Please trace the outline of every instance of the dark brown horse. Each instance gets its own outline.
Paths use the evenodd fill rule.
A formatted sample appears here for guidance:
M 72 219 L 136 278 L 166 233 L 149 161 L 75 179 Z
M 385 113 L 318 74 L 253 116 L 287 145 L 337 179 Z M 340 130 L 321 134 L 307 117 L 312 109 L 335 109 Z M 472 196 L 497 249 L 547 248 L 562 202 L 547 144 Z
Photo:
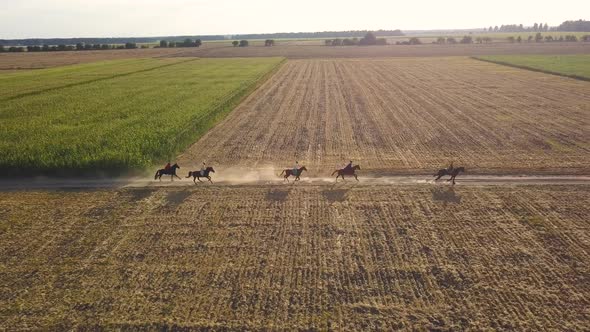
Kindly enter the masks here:
M 337 173 L 336 180 L 337 181 L 339 177 L 342 177 L 343 181 L 344 179 L 344 175 L 350 176 L 354 176 L 354 178 L 358 181 L 359 181 L 357 176 L 355 173 L 356 170 L 360 170 L 361 169 L 359 165 L 356 165 L 351 168 L 345 168 L 337 170 L 336 170 L 331 174 L 333 175 Z
M 286 179 L 288 183 L 289 182 L 288 178 L 292 175 L 295 176 L 295 181 L 299 181 L 300 179 L 300 175 L 301 175 L 303 171 L 307 171 L 307 170 L 305 166 L 302 166 L 302 167 L 298 169 L 295 171 L 292 169 L 284 169 L 281 173 L 280 175 L 286 174 L 284 176 L 284 182 Z
M 187 178 L 193 177 L 193 181 L 196 185 L 196 180 L 199 180 L 199 182 L 203 182 L 200 179 L 201 177 L 206 178 L 212 183 L 212 182 L 211 178 L 209 174 L 212 173 L 210 172 L 215 173 L 215 170 L 211 167 L 207 167 L 203 172 L 201 175 L 201 171 L 189 171 Z
M 454 168 L 449 171 L 448 169 L 441 169 L 433 176 L 436 177 L 435 181 L 439 180 L 440 178 L 444 176 L 449 175 L 452 177 L 446 181 L 452 181 L 453 186 L 455 183 L 455 178 L 459 173 L 464 172 L 465 172 L 465 168 L 463 167 L 456 167 L 458 168 Z
M 177 165 L 176 163 L 170 167 L 171 168 L 167 170 L 165 169 L 161 169 L 156 172 L 154 180 L 158 179 L 161 181 L 162 174 L 163 175 L 171 175 L 171 181 L 173 181 L 174 177 L 181 179 L 181 178 L 176 175 L 176 170 L 180 168 L 181 167 Z

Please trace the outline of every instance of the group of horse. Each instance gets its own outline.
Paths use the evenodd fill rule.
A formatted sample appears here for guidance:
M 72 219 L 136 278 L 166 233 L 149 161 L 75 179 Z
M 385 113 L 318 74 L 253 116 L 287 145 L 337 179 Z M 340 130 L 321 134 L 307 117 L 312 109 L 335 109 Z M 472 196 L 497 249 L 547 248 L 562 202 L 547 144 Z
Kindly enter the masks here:
M 464 167 L 455 167 L 457 168 L 452 167 L 441 169 L 433 176 L 436 177 L 435 181 L 438 181 L 441 177 L 449 175 L 452 176 L 446 181 L 451 181 L 454 186 L 456 176 L 462 172 L 466 172 Z M 196 181 L 202 182 L 201 178 L 209 179 L 207 180 L 212 183 L 212 180 L 210 174 L 216 172 L 212 167 L 208 167 L 202 171 L 189 171 L 187 178 L 193 177 L 193 181 L 196 185 Z M 331 175 L 337 174 L 336 179 L 337 182 L 340 177 L 345 180 L 344 176 L 352 176 L 359 182 L 356 171 L 361 169 L 359 165 L 355 165 L 353 166 L 335 170 Z M 304 166 L 296 169 L 284 169 L 279 176 L 283 176 L 284 180 L 285 181 L 289 182 L 289 177 L 294 175 L 295 181 L 299 181 L 302 173 L 308 169 Z M 176 170 L 181 167 L 176 163 L 168 169 L 159 169 L 156 173 L 154 178 L 155 180 L 159 179 L 161 182 L 161 177 L 164 175 L 171 175 L 171 182 L 175 178 L 182 179 L 176 174 Z

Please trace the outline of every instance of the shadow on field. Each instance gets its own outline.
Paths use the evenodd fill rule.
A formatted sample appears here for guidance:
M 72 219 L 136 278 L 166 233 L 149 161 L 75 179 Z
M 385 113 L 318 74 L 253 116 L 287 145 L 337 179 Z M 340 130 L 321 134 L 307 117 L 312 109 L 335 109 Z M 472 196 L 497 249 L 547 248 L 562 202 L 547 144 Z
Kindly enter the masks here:
M 183 190 L 185 191 L 177 191 L 168 193 L 166 199 L 168 203 L 167 205 L 170 207 L 176 207 L 184 202 L 191 194 L 191 192 L 187 190 Z
M 445 203 L 455 203 L 460 204 L 461 202 L 461 196 L 456 194 L 454 188 L 450 186 L 446 188 L 441 187 L 437 187 L 432 190 L 432 197 L 433 201 L 441 201 Z
M 266 200 L 269 201 L 278 202 L 282 202 L 286 201 L 290 190 L 280 189 L 271 189 L 267 192 L 266 196 Z
M 348 189 L 331 189 L 329 190 L 323 190 L 321 193 L 324 198 L 330 203 L 338 202 L 342 202 L 346 200 L 346 195 L 348 191 Z

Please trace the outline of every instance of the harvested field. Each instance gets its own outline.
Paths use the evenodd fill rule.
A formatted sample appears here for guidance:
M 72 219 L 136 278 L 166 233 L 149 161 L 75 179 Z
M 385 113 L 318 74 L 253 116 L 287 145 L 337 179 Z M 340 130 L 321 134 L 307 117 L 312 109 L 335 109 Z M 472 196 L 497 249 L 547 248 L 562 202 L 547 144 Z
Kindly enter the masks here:
M 590 287 L 589 186 L 499 186 L 479 187 L 417 186 L 381 187 L 340 185 L 336 186 L 215 186 L 196 188 L 145 188 L 99 191 L 0 193 L 0 329 L 153 328 L 211 328 L 229 330 L 288 329 L 385 330 L 397 329 L 484 330 L 584 330 L 590 319 Z
M 213 47 L 194 49 L 185 49 L 172 56 L 207 57 L 251 57 L 280 56 L 294 59 L 301 58 L 348 58 L 371 57 L 406 57 L 461 56 L 500 55 L 523 54 L 548 54 L 552 55 L 565 54 L 590 54 L 590 43 L 529 43 L 521 44 L 499 43 L 464 45 L 460 44 L 454 45 L 437 45 L 429 44 L 409 46 L 411 45 L 370 46 L 366 47 L 354 46 L 330 47 L 317 45 L 303 45 L 281 44 L 271 47 L 258 46 L 248 47 L 233 47 L 229 43 L 210 43 L 218 45 Z
M 456 165 L 465 165 L 469 173 L 490 174 L 590 174 L 590 85 L 585 82 L 463 58 L 417 58 L 290 60 L 278 73 L 247 99 L 223 121 L 180 157 L 180 165 L 195 165 L 204 160 L 210 164 L 227 167 L 270 168 L 291 167 L 295 159 L 308 166 L 310 176 L 327 175 L 350 159 L 361 164 L 362 170 L 378 174 L 412 173 L 425 174 L 454 160 Z

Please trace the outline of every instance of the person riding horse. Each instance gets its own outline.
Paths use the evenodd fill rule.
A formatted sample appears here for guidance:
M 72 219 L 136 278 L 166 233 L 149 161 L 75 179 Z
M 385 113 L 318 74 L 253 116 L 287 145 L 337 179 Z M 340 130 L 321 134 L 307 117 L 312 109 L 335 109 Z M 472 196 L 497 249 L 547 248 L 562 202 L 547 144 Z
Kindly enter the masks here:
M 345 171 L 349 171 L 353 169 L 353 163 L 352 161 L 348 161 L 350 162 L 342 169 Z

